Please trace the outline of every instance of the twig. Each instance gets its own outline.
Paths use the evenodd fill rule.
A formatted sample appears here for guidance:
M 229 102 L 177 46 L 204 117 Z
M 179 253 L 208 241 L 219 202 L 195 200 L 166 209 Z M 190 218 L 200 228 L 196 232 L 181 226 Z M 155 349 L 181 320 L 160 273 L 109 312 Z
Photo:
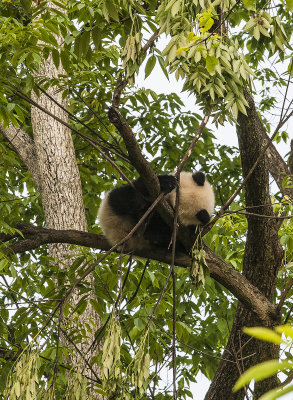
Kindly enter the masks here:
M 158 37 L 160 32 L 160 28 L 156 30 L 147 42 L 142 49 L 143 52 L 146 52 L 153 44 Z
M 150 264 L 150 260 L 148 259 L 146 262 L 142 273 L 138 284 L 134 293 L 123 308 L 124 308 L 133 301 L 137 294 L 143 279 L 146 269 L 149 265 Z
M 284 110 L 286 100 L 289 87 L 290 83 L 292 70 L 293 64 L 293 58 L 291 61 L 291 65 L 290 70 L 288 75 L 287 86 L 286 84 L 286 89 L 283 101 L 281 113 L 279 123 L 282 121 L 282 118 Z M 290 108 L 290 105 L 289 106 Z
M 274 219 L 280 220 L 289 219 L 293 218 L 293 215 L 286 216 L 270 215 L 266 215 L 254 213 L 248 212 L 239 211 L 235 210 L 237 211 L 226 211 L 220 218 L 225 216 L 228 215 L 236 214 L 239 215 L 239 214 L 244 215 L 253 216 L 261 218 Z
M 178 177 L 189 157 L 190 157 L 195 146 L 201 136 L 206 125 L 210 116 L 210 113 L 209 113 L 207 114 L 206 114 L 201 123 L 196 134 L 183 158 L 181 162 L 177 168 L 175 175 L 175 177 Z
M 285 289 L 282 293 L 280 301 L 278 305 L 277 306 L 277 312 L 280 312 L 283 305 L 285 301 L 287 295 L 291 288 L 292 288 L 293 284 L 293 278 L 292 278 Z

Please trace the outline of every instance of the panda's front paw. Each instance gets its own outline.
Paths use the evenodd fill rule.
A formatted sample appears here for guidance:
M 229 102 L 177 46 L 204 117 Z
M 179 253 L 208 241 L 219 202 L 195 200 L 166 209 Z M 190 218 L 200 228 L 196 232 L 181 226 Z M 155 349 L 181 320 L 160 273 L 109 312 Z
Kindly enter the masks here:
M 210 220 L 210 216 L 206 209 L 203 209 L 199 211 L 196 215 L 197 219 L 204 225 L 208 223 Z
M 162 192 L 167 193 L 171 192 L 171 191 L 177 187 L 177 182 L 176 178 L 172 175 L 162 175 L 158 177 L 159 179 L 161 190 Z

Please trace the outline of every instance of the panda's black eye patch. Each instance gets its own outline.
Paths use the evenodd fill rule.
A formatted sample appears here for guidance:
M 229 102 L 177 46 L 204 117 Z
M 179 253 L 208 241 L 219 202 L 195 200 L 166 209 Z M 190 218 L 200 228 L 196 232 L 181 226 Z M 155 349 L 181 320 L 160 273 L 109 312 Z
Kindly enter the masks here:
M 204 185 L 205 181 L 205 174 L 202 172 L 197 172 L 192 174 L 192 177 L 195 183 L 197 183 L 197 185 L 202 186 Z
M 208 223 L 210 220 L 210 216 L 206 209 L 203 209 L 199 211 L 196 215 L 196 216 L 200 222 L 204 225 Z

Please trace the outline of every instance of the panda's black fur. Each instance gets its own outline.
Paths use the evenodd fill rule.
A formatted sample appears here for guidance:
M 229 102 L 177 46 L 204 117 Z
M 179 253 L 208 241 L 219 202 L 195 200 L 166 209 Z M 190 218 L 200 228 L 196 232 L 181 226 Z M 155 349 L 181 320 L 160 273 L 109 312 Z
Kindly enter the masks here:
M 114 245 L 123 239 L 137 223 L 152 203 L 149 199 L 149 194 L 141 178 L 133 181 L 133 186 L 128 184 L 117 187 L 107 193 L 100 206 L 98 215 L 100 224 L 107 239 L 111 245 Z M 202 172 L 182 172 L 180 175 L 179 198 L 179 209 L 178 214 L 180 222 L 185 226 L 204 224 L 208 223 L 214 208 L 214 194 L 211 186 Z M 148 247 L 155 244 L 162 247 L 167 247 L 171 241 L 172 229 L 164 221 L 155 209 L 147 220 L 124 245 L 124 249 L 130 250 Z M 166 198 L 173 208 L 175 205 L 177 181 L 173 175 L 158 175 L 161 191 L 167 194 Z

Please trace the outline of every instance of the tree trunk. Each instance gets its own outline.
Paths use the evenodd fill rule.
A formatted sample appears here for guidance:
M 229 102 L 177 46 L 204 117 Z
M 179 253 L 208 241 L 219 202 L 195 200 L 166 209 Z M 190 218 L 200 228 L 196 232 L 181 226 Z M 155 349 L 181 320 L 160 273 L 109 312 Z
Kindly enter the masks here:
M 213 381 L 204 400 L 242 400 L 245 396 L 245 390 L 241 390 L 236 393 L 232 393 L 232 388 L 240 375 L 251 366 L 269 359 L 278 358 L 279 349 L 276 345 L 251 338 L 243 333 L 242 329 L 246 326 L 263 326 L 272 327 L 276 321 L 264 323 L 249 309 L 240 302 L 237 308 L 234 322 L 227 345 Z M 277 228 L 274 220 L 260 217 L 248 216 L 248 228 L 243 267 L 243 275 L 250 281 L 271 301 L 274 295 L 277 272 L 282 260 L 282 249 L 278 241 Z M 249 103 L 248 116 L 239 114 L 237 131 L 242 163 L 243 177 L 247 175 L 263 148 L 264 144 L 261 132 L 262 126 L 250 94 L 246 93 L 246 97 Z M 252 211 L 249 207 L 253 207 L 253 213 L 269 216 L 273 214 L 269 192 L 269 175 L 265 156 L 259 163 L 245 185 L 245 195 L 247 211 Z M 254 389 L 254 395 L 256 399 L 269 390 L 277 386 L 277 376 L 256 383 Z
M 41 194 L 46 223 L 46 227 L 59 230 L 68 229 L 76 229 L 82 231 L 87 231 L 87 223 L 84 209 L 80 176 L 76 161 L 75 152 L 70 130 L 36 107 L 31 107 L 31 119 L 34 139 L 32 140 L 28 134 L 22 130 L 10 126 L 4 133 L 28 168 Z M 74 347 L 67 340 L 71 333 L 66 331 L 66 327 L 61 325 L 64 333 L 61 337 L 67 347 L 72 347 L 71 364 L 79 368 L 86 376 L 95 381 L 99 375 L 99 369 L 95 366 L 90 368 L 88 362 L 96 352 L 92 354 L 88 349 L 94 338 L 95 331 L 101 326 L 101 319 L 88 300 L 86 309 L 79 318 L 78 322 L 86 332 L 86 339 Z M 70 268 L 74 258 L 67 258 L 72 251 L 69 244 L 59 243 L 49 245 L 49 255 L 60 261 L 60 268 Z M 48 98 L 44 93 L 39 96 L 33 95 L 34 100 L 44 108 L 62 120 L 68 123 L 68 115 Z M 61 66 L 57 70 L 50 55 L 35 77 L 56 78 L 65 72 Z M 66 108 L 66 101 L 62 99 L 62 93 L 55 87 L 50 87 L 47 92 L 60 104 Z M 80 299 L 79 295 L 75 293 L 71 296 L 70 303 L 74 307 Z M 58 8 L 52 2 L 48 1 L 46 6 Z M 73 319 L 74 329 L 77 329 L 75 314 Z M 87 281 L 93 287 L 91 277 Z M 90 321 L 93 322 L 94 327 L 90 329 Z M 56 37 L 57 41 L 61 44 L 61 38 Z

